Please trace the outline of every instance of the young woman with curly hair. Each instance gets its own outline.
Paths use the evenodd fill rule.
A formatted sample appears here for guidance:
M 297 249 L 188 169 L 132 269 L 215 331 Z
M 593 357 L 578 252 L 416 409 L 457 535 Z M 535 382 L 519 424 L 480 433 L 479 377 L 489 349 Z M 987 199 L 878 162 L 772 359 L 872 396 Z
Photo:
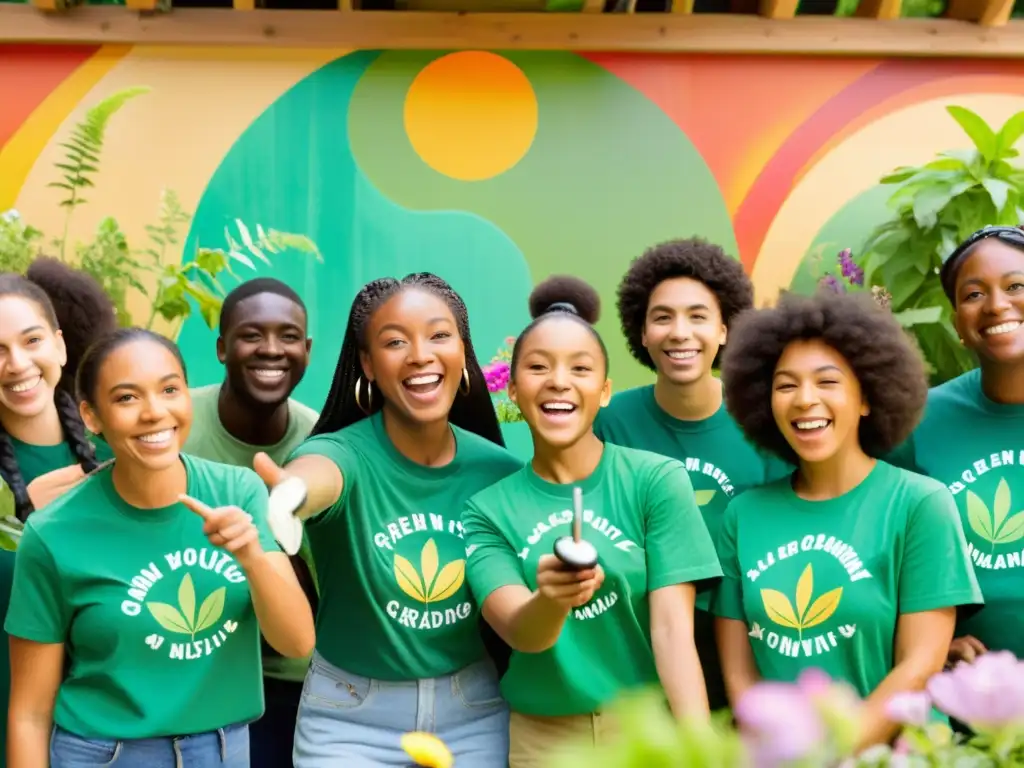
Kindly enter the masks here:
M 1024 658 L 1024 516 L 1024 374 L 1024 230 L 1018 227 L 987 227 L 968 237 L 944 263 L 940 275 L 943 288 L 955 310 L 954 323 L 964 346 L 976 354 L 980 367 L 930 390 L 924 418 L 892 460 L 947 484 L 959 509 L 976 574 L 985 598 L 985 608 L 958 623 L 949 660 L 971 660 L 988 650 L 1008 650 Z
M 921 689 L 929 677 L 943 668 L 959 607 L 980 605 L 981 595 L 967 553 L 967 545 L 952 496 L 941 483 L 878 460 L 908 436 L 920 417 L 928 390 L 922 361 L 895 319 L 865 295 L 821 294 L 811 298 L 785 294 L 775 308 L 748 312 L 735 323 L 723 366 L 727 406 L 747 436 L 756 444 L 797 465 L 794 476 L 746 492 L 728 505 L 719 542 L 724 577 L 713 599 L 725 681 L 733 703 L 758 679 L 792 681 L 804 670 L 815 666 L 852 685 L 867 701 L 859 746 L 888 742 L 898 731 L 884 710 L 894 693 Z
M 717 559 L 683 463 L 663 456 L 602 442 L 593 432 L 594 417 L 610 396 L 607 350 L 594 328 L 600 301 L 591 287 L 574 278 L 552 278 L 536 287 L 529 300 L 533 321 L 517 338 L 512 353 L 509 395 L 518 405 L 533 435 L 533 463 L 473 497 L 463 515 L 469 582 L 487 620 L 513 649 L 509 670 L 501 685 L 512 711 L 509 758 L 511 768 L 544 766 L 565 739 L 578 736 L 602 743 L 613 726 L 602 713 L 605 706 L 628 688 L 660 683 L 675 715 L 708 716 L 702 671 L 692 635 L 696 589 L 721 575 Z M 597 563 L 580 562 L 581 570 L 566 568 L 552 552 L 556 542 L 573 530 L 575 489 L 582 491 L 582 538 L 596 548 Z
M 485 630 L 465 579 L 466 550 L 458 517 L 467 498 L 522 466 L 503 446 L 500 428 L 471 339 L 466 304 L 446 281 L 430 273 L 414 273 L 400 280 L 385 277 L 366 284 L 354 298 L 331 388 L 311 437 L 299 446 L 281 471 L 264 453 L 257 456 L 257 470 L 274 487 L 291 475 L 305 482 L 307 496 L 294 515 L 305 522 L 320 588 L 317 644 L 300 702 L 293 750 L 295 768 L 402 766 L 409 764 L 400 737 L 408 731 L 431 731 L 448 744 L 459 767 L 505 768 L 508 749 L 508 706 L 500 695 L 498 671 L 507 659 L 507 648 Z
M 730 325 L 737 314 L 753 306 L 753 287 L 738 260 L 729 257 L 721 247 L 698 238 L 665 242 L 653 247 L 632 262 L 618 289 L 618 313 L 630 352 L 636 360 L 656 373 L 656 383 L 619 392 L 598 415 L 593 429 L 600 439 L 627 447 L 651 451 L 685 463 L 707 526 L 715 540 L 728 501 L 745 490 L 788 474 L 793 467 L 751 446 L 725 408 L 721 382 L 714 370 L 727 341 Z M 709 591 L 698 596 L 694 633 L 707 687 L 710 708 L 715 711 L 728 705 L 714 634 L 714 620 L 709 611 Z

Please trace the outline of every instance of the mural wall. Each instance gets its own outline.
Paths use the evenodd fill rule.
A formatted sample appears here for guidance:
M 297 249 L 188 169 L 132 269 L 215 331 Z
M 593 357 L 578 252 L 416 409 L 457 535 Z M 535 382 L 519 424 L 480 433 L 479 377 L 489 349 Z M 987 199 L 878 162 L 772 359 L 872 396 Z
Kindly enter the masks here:
M 996 126 L 1024 107 L 1024 62 L 653 56 L 616 54 L 207 49 L 203 48 L 0 46 L 0 212 L 13 207 L 49 241 L 67 232 L 65 258 L 76 259 L 74 243 L 94 243 L 105 218 L 114 217 L 126 239 L 117 248 L 135 277 L 126 284 L 125 308 L 132 321 L 178 335 L 196 385 L 220 380 L 211 331 L 199 312 L 169 322 L 152 309 L 165 281 L 206 246 L 240 253 L 219 277 L 226 288 L 247 277 L 272 273 L 299 290 L 310 306 L 315 359 L 297 395 L 315 408 L 323 404 L 351 299 L 360 285 L 375 277 L 429 269 L 449 279 L 468 301 L 477 348 L 484 360 L 527 321 L 526 296 L 534 282 L 556 272 L 580 273 L 600 289 L 606 305 L 601 327 L 610 346 L 616 389 L 645 382 L 649 374 L 629 359 L 614 316 L 614 287 L 630 260 L 656 241 L 696 233 L 718 242 L 744 262 L 763 304 L 785 287 L 809 288 L 816 279 L 817 259 L 856 244 L 888 214 L 878 178 L 898 165 L 925 162 L 938 151 L 964 146 L 964 134 L 943 109 L 949 104 L 965 105 Z M 104 97 L 140 86 L 110 119 L 88 184 L 73 191 L 85 204 L 61 207 L 70 190 L 60 187 L 71 130 Z M 178 204 L 176 237 L 155 232 L 169 190 Z M 296 237 L 270 238 L 270 230 L 309 237 L 318 250 Z

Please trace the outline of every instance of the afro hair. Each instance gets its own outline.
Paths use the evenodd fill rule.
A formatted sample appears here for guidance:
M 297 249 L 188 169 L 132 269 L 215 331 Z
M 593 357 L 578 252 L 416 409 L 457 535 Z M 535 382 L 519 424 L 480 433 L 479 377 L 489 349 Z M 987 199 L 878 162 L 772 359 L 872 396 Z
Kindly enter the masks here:
M 79 363 L 89 346 L 98 339 L 114 331 L 118 327 L 116 307 L 98 282 L 85 272 L 71 267 L 56 258 L 41 256 L 33 261 L 26 272 L 26 277 L 44 291 L 50 299 L 67 349 L 67 361 L 64 367 L 59 386 L 74 396 L 75 390 L 74 382 Z
M 638 362 L 652 370 L 657 369 L 642 340 L 650 296 L 656 287 L 665 280 L 682 277 L 691 278 L 705 285 L 717 297 L 724 325 L 729 328 L 734 317 L 753 306 L 753 286 L 739 261 L 728 256 L 722 248 L 700 238 L 673 240 L 652 247 L 632 262 L 617 290 L 617 306 L 622 330 L 631 354 Z
M 778 428 L 772 410 L 773 379 L 776 366 L 786 347 L 793 341 L 818 339 L 837 351 L 847 361 L 857 377 L 871 412 L 860 420 L 859 437 L 862 449 L 872 457 L 884 456 L 907 439 L 919 421 L 926 402 L 928 383 L 921 355 L 891 313 L 878 306 L 870 295 L 823 292 L 811 297 L 785 293 L 775 308 L 749 310 L 737 317 L 730 336 L 730 345 L 723 357 L 722 375 L 726 406 L 749 440 L 783 459 L 795 463 L 797 455 Z
M 551 318 L 568 318 L 586 327 L 600 345 L 607 370 L 608 360 L 607 348 L 593 325 L 600 319 L 601 300 L 596 290 L 582 279 L 573 276 L 557 275 L 548 278 L 535 286 L 528 299 L 528 306 L 532 321 L 517 338 L 513 346 L 511 363 L 511 369 L 515 371 L 521 345 L 528 335 L 541 323 Z

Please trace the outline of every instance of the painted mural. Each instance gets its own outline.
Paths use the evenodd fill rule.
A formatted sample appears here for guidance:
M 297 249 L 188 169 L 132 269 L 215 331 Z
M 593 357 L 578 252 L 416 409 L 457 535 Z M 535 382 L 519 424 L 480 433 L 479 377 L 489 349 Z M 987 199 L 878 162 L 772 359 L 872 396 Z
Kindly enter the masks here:
M 896 166 L 926 162 L 938 152 L 964 145 L 964 134 L 944 110 L 949 103 L 968 107 L 996 126 L 1024 107 L 1024 63 L 987 61 L 700 57 L 554 52 L 455 52 L 0 46 L 0 212 L 12 208 L 39 231 L 44 250 L 84 259 L 102 238 L 119 257 L 125 319 L 178 336 L 196 386 L 220 380 L 200 279 L 191 293 L 178 289 L 204 269 L 226 288 L 247 277 L 271 273 L 298 289 L 310 307 L 314 351 L 311 369 L 295 395 L 315 408 L 323 404 L 353 294 L 369 279 L 429 269 L 446 277 L 467 300 L 476 346 L 484 361 L 527 321 L 526 297 L 533 283 L 553 273 L 579 273 L 599 288 L 606 306 L 600 327 L 609 343 L 616 389 L 643 383 L 650 376 L 627 356 L 614 313 L 614 288 L 629 261 L 651 243 L 696 233 L 719 243 L 741 260 L 754 279 L 760 304 L 771 301 L 781 288 L 807 289 L 816 282 L 820 258 L 857 243 L 890 214 L 879 178 Z M 105 120 L 100 143 L 74 131 L 87 119 Z M 115 95 L 116 114 L 95 113 Z M 68 169 L 68 154 L 77 147 L 78 171 Z

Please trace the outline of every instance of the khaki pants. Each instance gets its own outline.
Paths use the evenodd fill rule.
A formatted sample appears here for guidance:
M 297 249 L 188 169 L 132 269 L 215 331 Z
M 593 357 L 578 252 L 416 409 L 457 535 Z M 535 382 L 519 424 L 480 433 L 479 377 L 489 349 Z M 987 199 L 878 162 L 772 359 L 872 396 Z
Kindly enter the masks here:
M 550 768 L 559 764 L 559 752 L 575 745 L 587 745 L 598 747 L 612 739 L 619 730 L 610 716 L 602 713 L 557 717 L 540 717 L 511 712 L 510 728 L 509 768 Z

